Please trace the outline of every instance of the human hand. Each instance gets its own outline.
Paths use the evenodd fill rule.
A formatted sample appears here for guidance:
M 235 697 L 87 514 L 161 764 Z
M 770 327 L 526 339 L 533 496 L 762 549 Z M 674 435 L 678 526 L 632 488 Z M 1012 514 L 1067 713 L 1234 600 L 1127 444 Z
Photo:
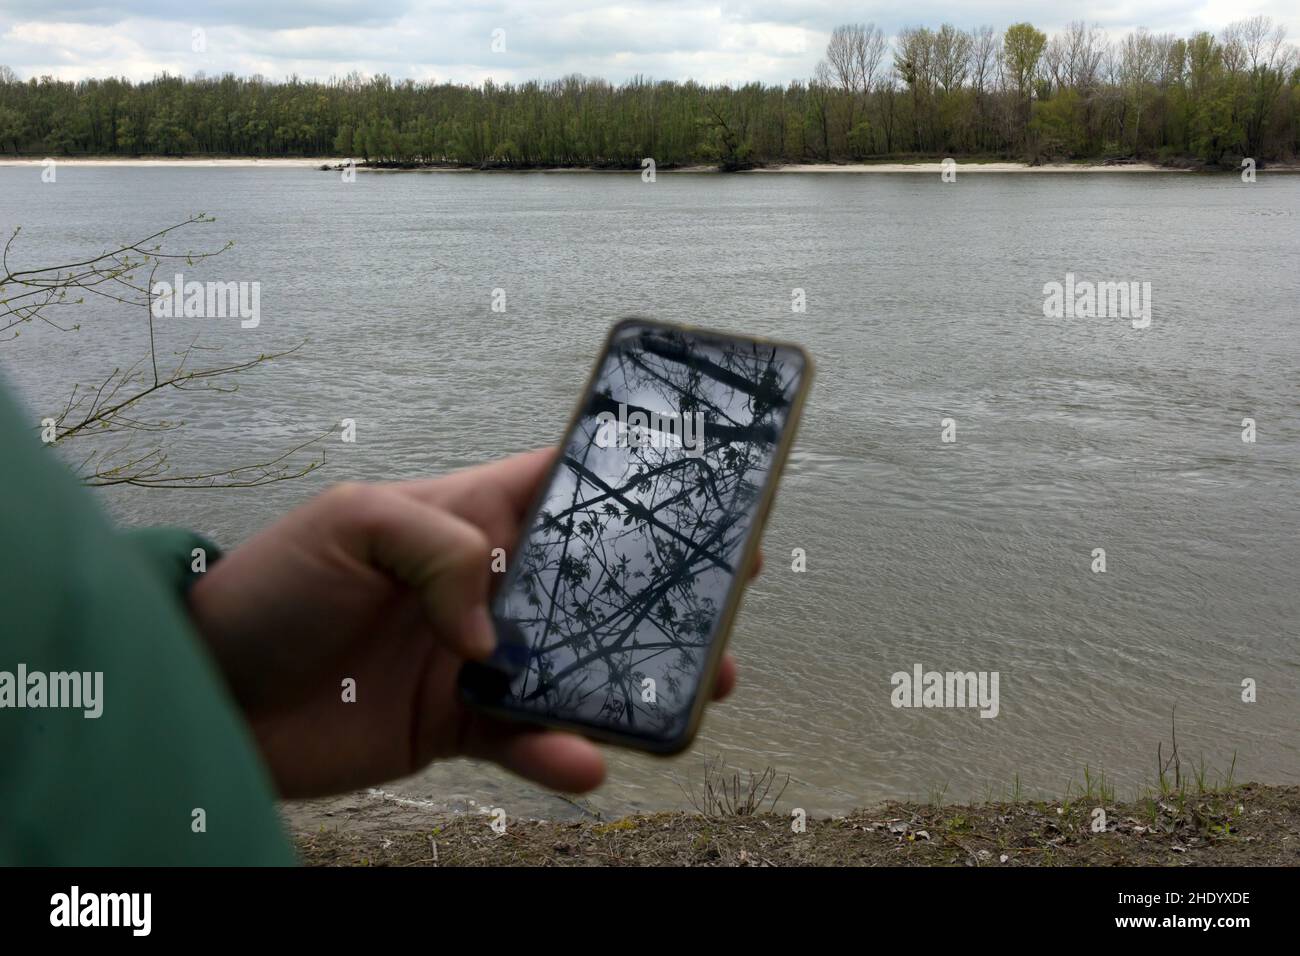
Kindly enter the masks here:
M 465 756 L 491 760 L 543 786 L 577 793 L 594 789 L 605 776 L 600 749 L 578 735 L 500 720 L 463 705 L 455 682 L 464 661 L 488 657 L 496 640 L 488 608 L 492 548 L 514 549 L 522 523 L 555 455 L 549 448 L 432 479 L 389 483 L 339 485 L 295 510 L 213 565 L 189 592 L 192 618 L 213 652 L 247 718 L 283 797 L 319 796 L 369 786 L 414 773 L 438 757 Z M 736 682 L 735 661 L 728 655 L 719 670 L 714 699 L 728 694 Z M 355 680 L 356 702 L 343 703 L 342 682 Z

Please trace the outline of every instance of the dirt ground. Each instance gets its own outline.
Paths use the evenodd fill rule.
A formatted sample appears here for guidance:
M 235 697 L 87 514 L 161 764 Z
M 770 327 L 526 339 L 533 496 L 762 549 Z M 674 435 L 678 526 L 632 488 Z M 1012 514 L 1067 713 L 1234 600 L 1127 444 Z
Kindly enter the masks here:
M 486 814 L 440 814 L 407 802 L 355 799 L 317 815 L 299 810 L 285 814 L 303 863 L 318 866 L 857 866 L 1094 866 L 1159 865 L 1300 866 L 1300 788 L 1247 784 L 1229 790 L 1195 795 L 1166 794 L 1123 804 L 1083 798 L 1072 801 L 1024 801 L 961 806 L 892 803 L 839 818 L 806 821 L 805 832 L 794 832 L 794 815 L 705 816 L 682 813 L 635 815 L 612 821 L 557 822 L 508 820 L 499 834 Z M 1102 823 L 1097 807 L 1105 809 L 1104 831 L 1093 829 Z

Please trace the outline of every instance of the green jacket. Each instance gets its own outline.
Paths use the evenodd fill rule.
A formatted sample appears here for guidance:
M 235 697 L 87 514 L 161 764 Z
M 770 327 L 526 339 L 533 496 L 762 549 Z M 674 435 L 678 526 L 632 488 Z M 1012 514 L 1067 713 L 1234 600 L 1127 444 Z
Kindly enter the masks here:
M 184 600 L 194 547 L 212 547 L 183 530 L 120 532 L 111 527 L 94 500 L 38 441 L 38 418 L 24 416 L 0 390 L 0 864 L 69 865 L 288 864 L 294 861 L 276 814 L 272 786 L 250 734 L 187 615 Z M 97 673 L 103 675 L 99 700 L 93 700 Z

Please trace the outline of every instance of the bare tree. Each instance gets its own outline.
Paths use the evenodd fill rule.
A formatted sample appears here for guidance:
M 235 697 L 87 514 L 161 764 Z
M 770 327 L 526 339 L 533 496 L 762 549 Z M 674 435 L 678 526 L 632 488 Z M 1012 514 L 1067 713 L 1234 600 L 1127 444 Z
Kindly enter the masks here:
M 1224 28 L 1220 36 L 1220 47 L 1223 65 L 1227 73 L 1232 76 L 1248 71 L 1250 59 L 1243 34 L 1244 21 L 1237 21 Z
M 868 23 L 864 29 L 859 43 L 856 48 L 856 66 L 861 88 L 864 95 L 869 95 L 878 85 L 888 49 L 888 42 L 882 30 L 872 23 Z
M 1044 50 L 1042 58 L 1042 71 L 1050 91 L 1054 95 L 1071 87 L 1068 41 L 1063 35 L 1057 34 L 1050 38 Z
M 1283 55 L 1286 33 L 1285 27 L 1280 24 L 1274 25 L 1271 19 L 1266 16 L 1258 15 L 1242 21 L 1235 25 L 1246 55 L 1246 61 L 1252 71 L 1276 68 Z
M 860 43 L 861 25 L 842 25 L 835 27 L 827 44 L 825 58 L 832 78 L 846 93 L 861 90 L 856 69 L 856 49 Z
M 1231 59 L 1237 72 L 1248 73 L 1247 101 L 1241 109 L 1245 122 L 1246 152 L 1256 155 L 1263 147 L 1264 130 L 1269 116 L 1289 76 L 1297 67 L 1297 50 L 1285 44 L 1286 28 L 1265 16 L 1256 16 L 1230 25 L 1224 35 L 1225 64 Z
M 1082 21 L 1072 21 L 1066 28 L 1064 32 L 1053 37 L 1044 55 L 1045 64 L 1052 73 L 1056 86 L 1061 89 L 1072 89 L 1085 92 L 1096 86 L 1099 81 L 1101 68 L 1109 41 L 1100 26 L 1090 26 Z
M 970 58 L 972 46 L 971 36 L 945 22 L 934 36 L 933 47 L 936 81 L 946 94 L 961 89 L 965 82 L 970 68 Z
M 298 454 L 321 441 L 327 430 L 267 460 L 212 469 L 175 469 L 171 463 L 171 444 L 163 436 L 181 429 L 185 423 L 168 418 L 164 398 L 176 392 L 230 393 L 238 389 L 237 375 L 293 353 L 301 346 L 221 364 L 202 364 L 196 360 L 210 350 L 194 338 L 171 357 L 160 352 L 154 314 L 154 276 L 163 264 L 180 263 L 191 265 L 218 256 L 234 243 L 210 250 L 169 251 L 164 245 L 180 230 L 215 220 L 201 213 L 144 238 L 82 260 L 56 266 L 17 269 L 9 265 L 21 228 L 11 232 L 0 261 L 0 342 L 15 340 L 26 325 L 39 325 L 66 334 L 81 329 L 69 310 L 94 297 L 134 311 L 148 327 L 148 353 L 125 365 L 118 365 L 91 384 L 75 383 L 69 387 L 61 409 L 40 428 L 47 443 L 66 448 L 77 445 L 76 472 L 82 482 L 91 486 L 126 485 L 154 488 L 249 487 L 300 477 L 324 464 L 324 452 L 303 463 Z
M 1147 86 L 1154 82 L 1157 72 L 1159 56 L 1155 40 L 1146 28 L 1139 28 L 1126 36 L 1120 46 L 1120 58 L 1119 63 L 1121 84 L 1128 101 L 1132 105 L 1133 143 L 1134 149 L 1140 148 L 1142 114 L 1147 100 Z
M 981 95 L 990 91 L 994 77 L 1001 41 L 995 28 L 991 26 L 982 26 L 971 32 L 971 36 L 969 74 L 971 78 L 971 84 L 976 93 Z
M 888 44 L 883 32 L 872 23 L 840 25 L 833 30 L 827 46 L 824 63 L 828 84 L 834 82 L 844 95 L 845 104 L 844 133 L 846 140 L 854 134 L 860 113 L 865 113 L 867 99 L 878 83 Z
M 933 93 L 936 82 L 936 65 L 934 53 L 934 32 L 924 27 L 902 29 L 896 39 L 894 56 L 895 68 L 911 92 L 915 141 L 923 148 L 933 148 L 933 126 L 932 107 Z
M 997 74 L 1001 39 L 994 27 L 986 25 L 971 31 L 970 38 L 968 74 L 974 95 L 976 143 L 979 148 L 984 148 L 991 94 Z
M 813 76 L 808 82 L 809 112 L 814 131 L 821 140 L 821 151 L 816 157 L 828 163 L 831 156 L 830 121 L 830 113 L 831 109 L 830 94 L 834 81 L 830 68 L 826 61 L 822 60 L 818 63 Z

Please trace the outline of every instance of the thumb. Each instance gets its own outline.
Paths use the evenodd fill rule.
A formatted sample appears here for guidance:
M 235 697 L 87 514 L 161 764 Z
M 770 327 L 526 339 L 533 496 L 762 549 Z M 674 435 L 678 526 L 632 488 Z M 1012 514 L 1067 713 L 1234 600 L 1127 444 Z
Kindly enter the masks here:
M 362 485 L 355 506 L 356 529 L 366 562 L 416 591 L 439 639 L 466 658 L 485 659 L 496 646 L 495 629 L 487 607 L 490 551 L 488 539 L 479 528 L 443 509 L 431 506 L 386 485 Z

